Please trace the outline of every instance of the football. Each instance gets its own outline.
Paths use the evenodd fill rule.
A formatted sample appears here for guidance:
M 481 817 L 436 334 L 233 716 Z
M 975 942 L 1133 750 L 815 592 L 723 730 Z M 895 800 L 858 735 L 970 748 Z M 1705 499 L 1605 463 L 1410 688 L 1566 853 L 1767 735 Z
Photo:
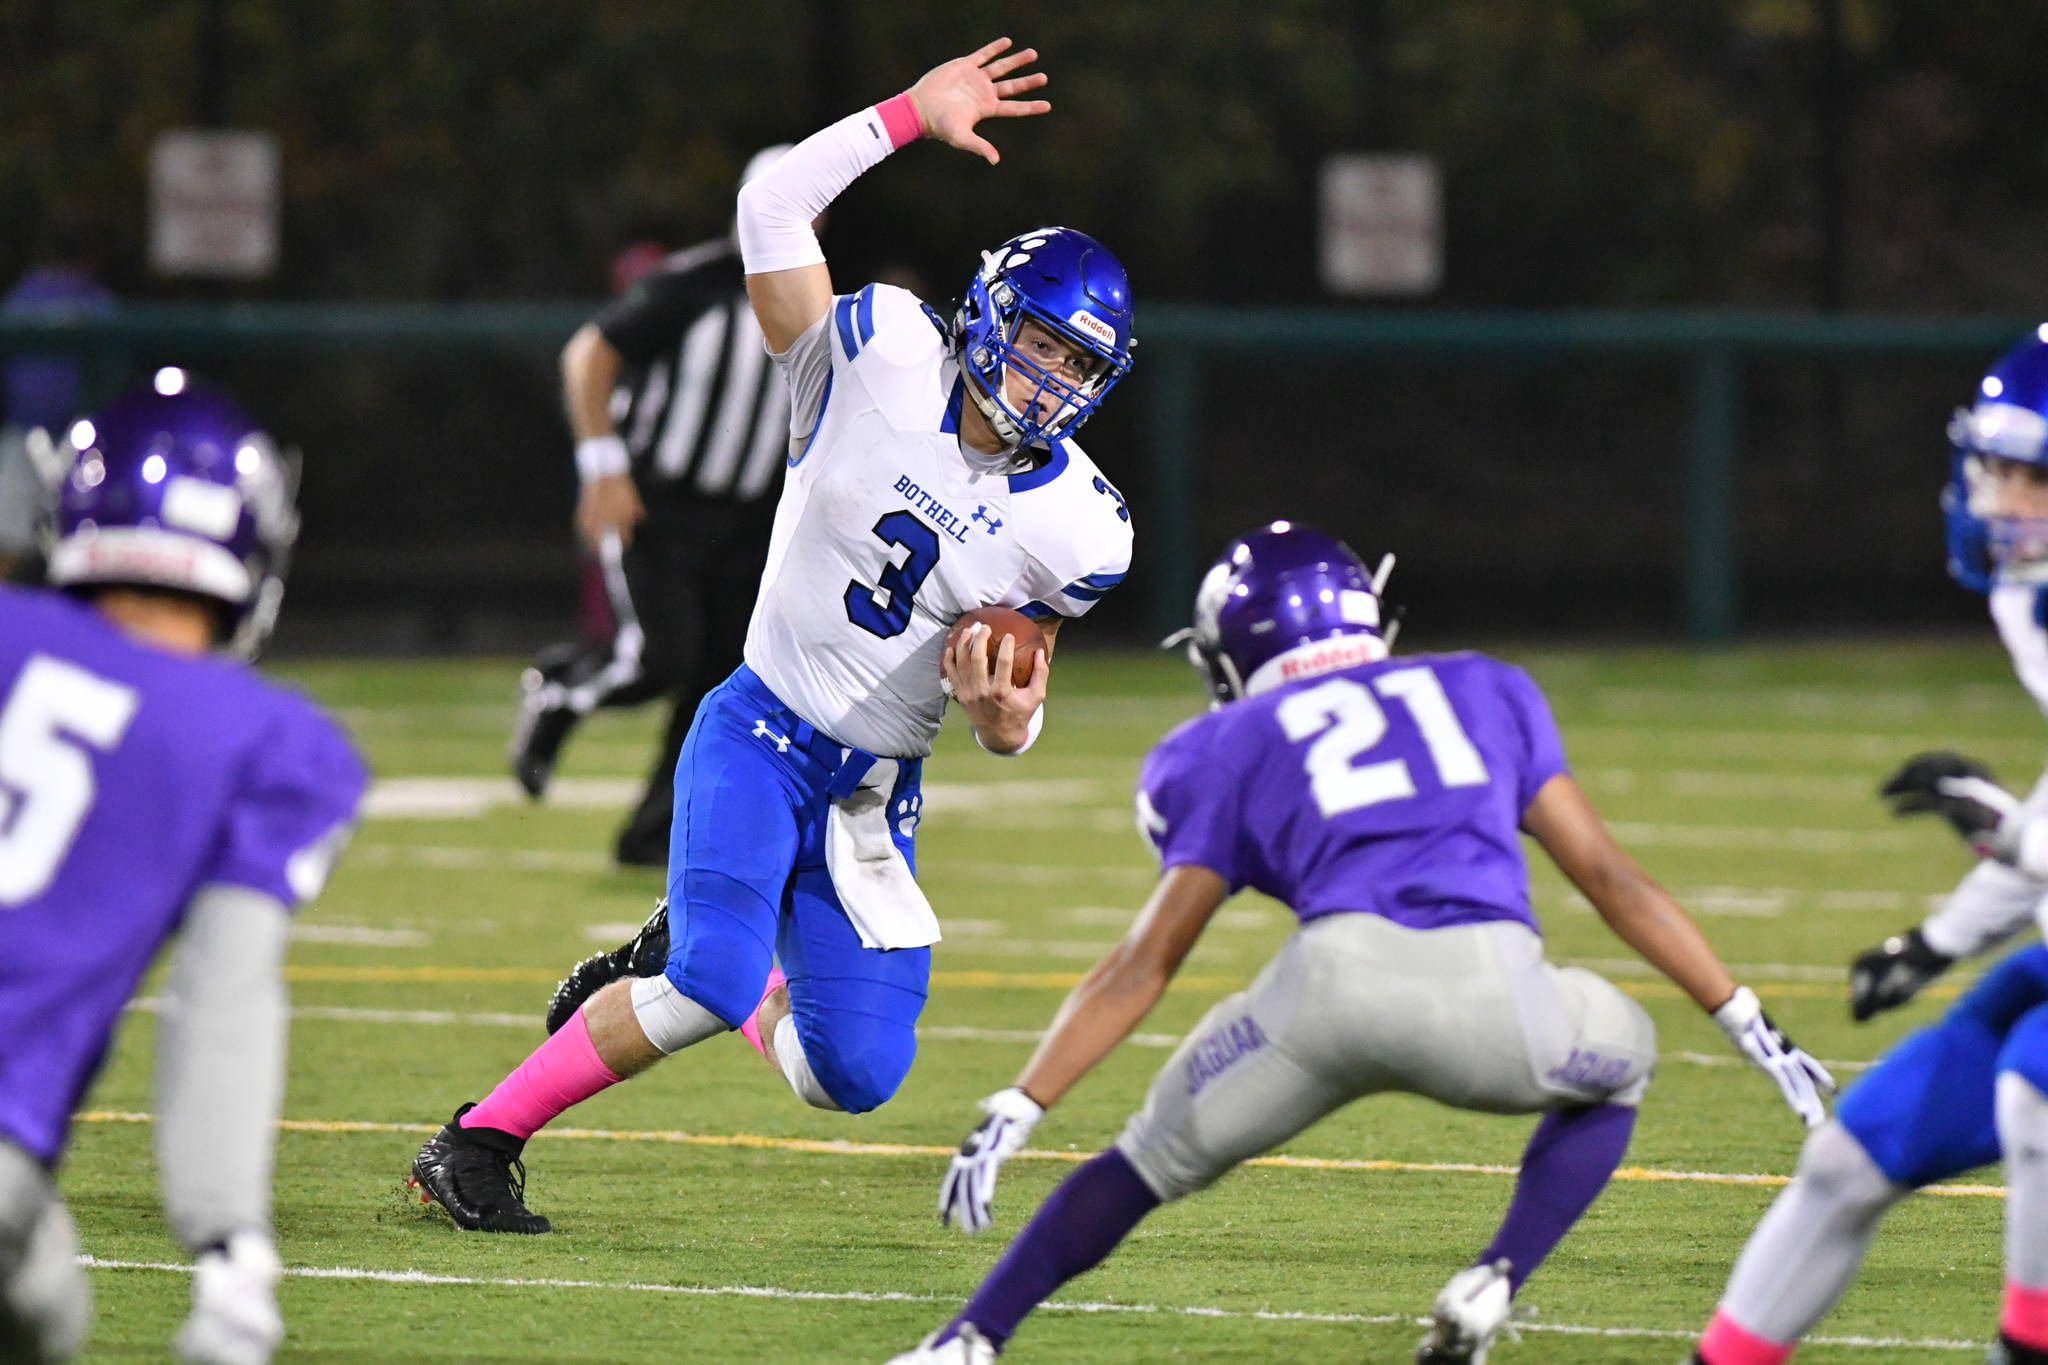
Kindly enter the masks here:
M 1012 673 L 1013 685 L 1021 687 L 1029 683 L 1033 669 L 1034 651 L 1046 649 L 1045 635 L 1034 621 L 1017 610 L 1000 606 L 987 606 L 968 611 L 957 618 L 947 636 L 946 648 L 949 653 L 960 640 L 964 632 L 976 624 L 986 625 L 991 632 L 988 647 L 991 672 L 995 669 L 997 652 L 1004 637 L 1014 637 L 1016 641 Z

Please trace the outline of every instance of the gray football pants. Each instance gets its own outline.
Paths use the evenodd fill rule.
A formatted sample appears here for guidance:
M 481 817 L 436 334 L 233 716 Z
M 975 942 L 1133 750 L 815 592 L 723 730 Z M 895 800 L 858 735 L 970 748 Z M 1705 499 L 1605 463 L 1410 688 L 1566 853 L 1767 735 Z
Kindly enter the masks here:
M 36 1363 L 71 1359 L 83 1344 L 90 1316 L 90 1292 L 85 1273 L 77 1262 L 79 1248 L 74 1225 L 46 1172 L 32 1157 L 11 1143 L 0 1138 L 0 1360 Z
M 1168 1201 L 1206 1187 L 1235 1165 L 1290 1139 L 1333 1110 L 1357 1098 L 1390 1090 L 1423 1095 L 1462 1109 L 1515 1115 L 1602 1101 L 1635 1105 L 1644 1094 L 1655 1058 L 1655 1029 L 1641 1006 L 1592 972 L 1544 961 L 1540 937 L 1523 924 L 1502 922 L 1417 931 L 1364 912 L 1315 919 L 1294 934 L 1248 988 L 1216 1005 L 1170 1058 L 1116 1143 L 1158 1197 Z

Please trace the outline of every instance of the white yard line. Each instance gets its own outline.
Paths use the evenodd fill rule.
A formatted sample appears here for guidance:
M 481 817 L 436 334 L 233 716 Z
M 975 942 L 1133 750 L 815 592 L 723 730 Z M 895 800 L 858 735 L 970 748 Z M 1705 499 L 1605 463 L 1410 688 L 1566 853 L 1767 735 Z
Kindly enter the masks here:
M 503 1027 L 539 1032 L 541 1021 L 538 1011 L 522 1013 L 376 1009 L 355 1007 L 295 1005 L 290 1012 L 295 1020 L 436 1027 L 443 1026 Z M 989 1028 L 973 1026 L 922 1026 L 915 1031 L 920 1042 L 977 1042 L 1036 1045 L 1045 1036 L 1042 1030 Z M 1705 1054 L 1688 1051 L 1663 1053 L 1660 1062 L 1710 1067 L 1747 1064 L 1732 1054 Z M 1154 1032 L 1135 1032 L 1125 1039 L 1126 1046 L 1159 1050 L 1175 1048 L 1184 1040 L 1182 1035 Z M 1875 1064 L 1869 1060 L 1823 1059 L 1823 1064 L 1833 1071 L 1856 1072 Z M 158 1014 L 164 1007 L 161 997 L 136 997 L 127 1008 L 140 1013 Z
M 475 820 L 496 810 L 530 805 L 527 795 L 508 777 L 414 777 L 383 779 L 372 786 L 361 811 L 367 819 L 414 820 Z M 1121 784 L 1091 779 L 1031 779 L 973 783 L 930 782 L 923 786 L 926 816 L 1085 808 L 1111 800 L 1121 809 L 1127 796 Z M 624 810 L 637 800 L 644 784 L 636 778 L 562 778 L 550 783 L 544 804 L 557 809 Z
M 759 1285 L 688 1285 L 528 1277 L 480 1277 L 438 1274 L 416 1270 L 386 1270 L 349 1267 L 285 1267 L 283 1274 L 295 1278 L 373 1282 L 405 1286 L 487 1287 L 586 1290 L 644 1294 L 817 1302 L 958 1304 L 958 1297 L 898 1291 L 821 1291 Z M 1041 1305 L 1043 1311 L 1319 1324 L 1388 1326 L 1425 1324 L 1427 1319 L 1404 1314 L 1354 1314 L 1221 1308 L 1212 1306 L 1051 1300 Z M 1514 1324 L 1520 1332 L 1608 1338 L 1686 1341 L 1696 1338 L 1699 1329 L 1553 1323 L 1529 1320 Z M 1816 1336 L 1805 1339 L 1810 1345 L 1879 1350 L 1983 1351 L 1984 1342 L 1934 1338 L 1890 1338 L 1851 1336 Z M 93 1270 L 190 1274 L 192 1266 L 174 1263 L 125 1261 L 81 1255 L 78 1263 Z

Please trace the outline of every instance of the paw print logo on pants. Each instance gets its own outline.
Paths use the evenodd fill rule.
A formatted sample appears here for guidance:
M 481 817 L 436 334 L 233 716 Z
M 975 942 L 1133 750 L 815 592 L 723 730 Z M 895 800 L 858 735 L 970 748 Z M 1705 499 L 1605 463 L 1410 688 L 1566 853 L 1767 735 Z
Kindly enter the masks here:
M 894 816 L 901 837 L 908 838 L 912 837 L 921 817 L 922 797 L 921 792 L 898 799 L 895 807 Z

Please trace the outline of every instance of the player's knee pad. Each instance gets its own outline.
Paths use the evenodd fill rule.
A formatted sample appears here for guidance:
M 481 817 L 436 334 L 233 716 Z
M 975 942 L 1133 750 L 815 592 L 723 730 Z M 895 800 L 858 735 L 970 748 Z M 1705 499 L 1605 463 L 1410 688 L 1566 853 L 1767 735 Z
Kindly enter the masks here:
M 803 1047 L 794 1015 L 786 1013 L 777 1023 L 774 1034 L 774 1048 L 775 1060 L 795 1094 L 806 1103 L 819 1109 L 836 1110 L 845 1109 L 826 1090 L 815 1075 Z
M 748 913 L 759 906 L 759 896 L 746 884 L 722 877 L 698 875 L 693 881 L 717 883 L 741 909 L 721 903 L 727 896 L 705 897 L 695 886 L 684 905 L 671 907 L 671 947 L 664 974 L 678 992 L 717 1015 L 730 1028 L 736 1028 L 754 1014 L 773 962 L 774 912 Z
M 665 1055 L 729 1030 L 729 1025 L 700 1003 L 682 994 L 666 975 L 633 979 L 630 988 L 630 998 L 635 1018 L 650 1043 Z
M 890 1099 L 907 1075 L 916 1050 L 913 1025 L 844 1014 L 826 1014 L 806 1027 L 794 1012 L 777 1029 L 778 1059 L 784 1034 L 799 1041 L 812 1080 L 832 1102 L 826 1106 L 852 1113 L 866 1113 Z
M 53 1196 L 44 1200 L 27 1225 L 0 1229 L 0 1358 L 33 1362 L 69 1360 L 77 1354 L 85 1339 L 90 1316 L 90 1289 L 84 1271 L 77 1263 L 79 1247 L 74 1226 L 62 1202 Z
M 1795 1176 L 1804 1191 L 1839 1208 L 1871 1209 L 1884 1207 L 1899 1198 L 1903 1190 L 1888 1177 L 1857 1137 L 1839 1122 L 1831 1120 L 1812 1130 L 1802 1148 Z
M 1585 1081 L 1598 1083 L 1604 1102 L 1633 1107 L 1639 1105 L 1646 1093 L 1657 1057 L 1657 1036 L 1653 1020 L 1638 1002 L 1602 977 L 1581 967 L 1557 968 L 1556 977 L 1560 989 L 1574 997 L 1579 1027 L 1572 1054 L 1564 1067 L 1581 1072 Z

